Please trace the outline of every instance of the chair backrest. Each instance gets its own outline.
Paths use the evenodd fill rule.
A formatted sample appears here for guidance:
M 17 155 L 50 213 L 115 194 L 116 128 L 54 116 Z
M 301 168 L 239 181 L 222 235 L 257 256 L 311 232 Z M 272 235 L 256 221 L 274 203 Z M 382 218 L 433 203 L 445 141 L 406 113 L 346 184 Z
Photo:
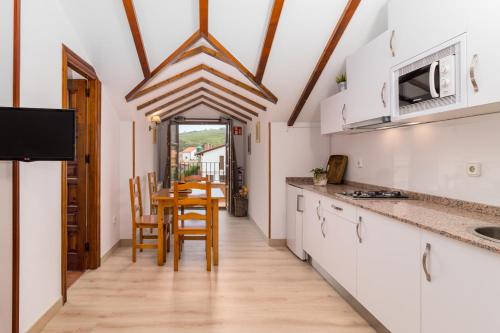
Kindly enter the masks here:
M 153 194 L 157 192 L 158 190 L 158 185 L 156 176 L 156 172 L 152 171 L 154 172 L 150 172 L 147 174 L 148 182 L 148 189 L 150 205 L 150 214 L 153 214 L 154 208 L 154 203 L 152 198 Z
M 202 183 L 193 182 L 182 184 L 175 182 L 174 185 L 174 208 L 173 206 L 174 221 L 185 220 L 204 220 L 208 222 L 210 221 L 210 217 L 212 213 L 212 206 L 211 183 L 208 182 Z M 181 206 L 186 207 L 203 207 L 205 214 L 202 214 L 194 212 L 190 212 L 183 214 L 179 214 L 180 208 Z M 181 192 L 186 190 L 201 190 L 202 192 L 199 196 L 187 195 Z M 174 234 L 178 227 L 178 223 L 174 223 Z
M 130 197 L 131 207 L 132 219 L 132 223 L 135 223 L 143 216 L 142 197 L 140 179 L 137 175 L 136 179 L 132 178 L 129 179 Z
M 182 181 L 187 182 L 208 182 L 208 177 L 204 177 L 200 175 L 191 175 L 189 176 L 184 176 L 182 179 Z

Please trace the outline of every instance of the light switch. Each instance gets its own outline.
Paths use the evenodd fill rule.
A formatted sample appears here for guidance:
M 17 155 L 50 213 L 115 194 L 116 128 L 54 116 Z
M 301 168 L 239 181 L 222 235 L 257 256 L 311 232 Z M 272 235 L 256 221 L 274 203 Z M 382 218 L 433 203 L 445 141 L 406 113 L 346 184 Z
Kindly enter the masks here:
M 357 163 L 357 168 L 363 168 L 364 166 L 363 160 L 362 158 L 358 158 Z

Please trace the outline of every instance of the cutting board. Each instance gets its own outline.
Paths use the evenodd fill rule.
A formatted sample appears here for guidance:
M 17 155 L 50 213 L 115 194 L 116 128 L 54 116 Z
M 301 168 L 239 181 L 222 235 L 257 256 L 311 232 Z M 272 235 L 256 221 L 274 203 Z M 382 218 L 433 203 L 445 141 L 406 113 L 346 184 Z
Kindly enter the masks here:
M 328 184 L 342 184 L 343 180 L 348 161 L 348 157 L 344 155 L 331 155 L 328 162 L 327 169 Z

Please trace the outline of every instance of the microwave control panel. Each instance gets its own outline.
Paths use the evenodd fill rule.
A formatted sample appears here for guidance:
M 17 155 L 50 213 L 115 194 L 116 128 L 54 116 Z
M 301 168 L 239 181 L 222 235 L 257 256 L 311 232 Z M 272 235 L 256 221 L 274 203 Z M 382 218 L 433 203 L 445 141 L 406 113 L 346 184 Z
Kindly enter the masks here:
M 440 94 L 439 92 L 440 97 L 443 97 L 455 95 L 456 88 L 455 75 L 456 71 L 455 62 L 455 55 L 449 55 L 439 60 L 439 71 L 440 83 L 439 81 L 440 89 Z

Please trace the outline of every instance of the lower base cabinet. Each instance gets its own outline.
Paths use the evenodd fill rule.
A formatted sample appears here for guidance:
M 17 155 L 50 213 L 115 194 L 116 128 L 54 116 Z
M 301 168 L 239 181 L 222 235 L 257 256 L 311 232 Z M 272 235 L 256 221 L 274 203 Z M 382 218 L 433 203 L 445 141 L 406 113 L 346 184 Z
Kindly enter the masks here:
M 420 333 L 420 233 L 419 229 L 362 209 L 358 209 L 358 217 L 360 225 L 360 240 L 357 250 L 358 257 L 357 296 L 358 301 L 374 315 L 386 328 L 395 333 Z
M 445 332 L 462 333 L 478 332 L 483 333 L 500 333 L 500 255 L 467 245 L 452 239 L 428 232 L 422 232 L 422 255 L 427 252 L 425 261 L 421 263 L 426 265 L 426 270 L 422 269 L 421 284 L 422 333 L 441 333 Z
M 328 260 L 325 264 L 324 269 L 355 298 L 357 291 L 357 247 L 356 224 L 350 221 L 325 210 L 324 213 L 325 235 L 326 233 L 325 251 L 328 255 Z

